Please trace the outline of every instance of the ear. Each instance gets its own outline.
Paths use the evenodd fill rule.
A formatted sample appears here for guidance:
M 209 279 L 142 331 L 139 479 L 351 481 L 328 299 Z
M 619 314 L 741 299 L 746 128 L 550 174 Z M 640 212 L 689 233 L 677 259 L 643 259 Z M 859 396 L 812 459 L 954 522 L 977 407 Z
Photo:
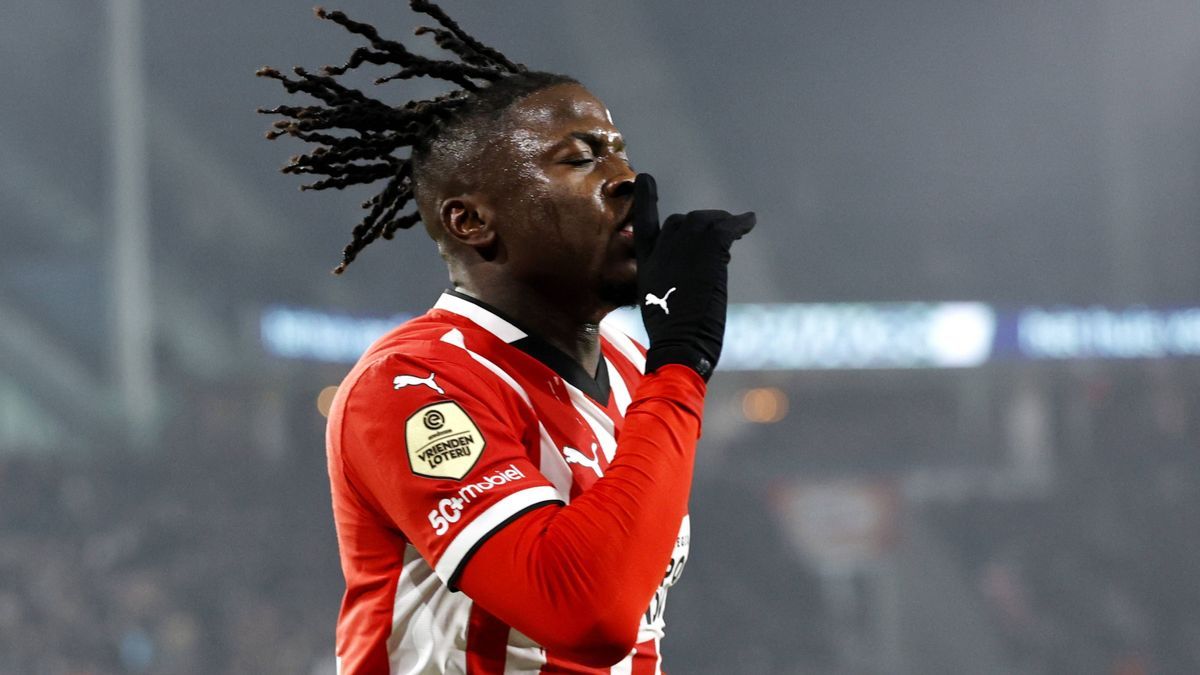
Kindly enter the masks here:
M 488 248 L 495 242 L 496 234 L 494 227 L 493 212 L 476 194 L 464 194 L 442 200 L 438 211 L 442 227 L 450 238 L 463 244 L 475 248 Z

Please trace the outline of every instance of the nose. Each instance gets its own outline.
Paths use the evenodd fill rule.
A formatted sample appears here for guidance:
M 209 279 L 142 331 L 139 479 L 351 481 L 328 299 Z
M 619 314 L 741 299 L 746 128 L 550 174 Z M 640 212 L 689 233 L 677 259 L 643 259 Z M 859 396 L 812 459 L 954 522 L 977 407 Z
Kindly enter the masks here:
M 613 198 L 619 198 L 631 196 L 633 192 L 634 182 L 636 175 L 632 170 L 627 170 L 607 181 L 604 187 L 604 193 L 606 197 Z

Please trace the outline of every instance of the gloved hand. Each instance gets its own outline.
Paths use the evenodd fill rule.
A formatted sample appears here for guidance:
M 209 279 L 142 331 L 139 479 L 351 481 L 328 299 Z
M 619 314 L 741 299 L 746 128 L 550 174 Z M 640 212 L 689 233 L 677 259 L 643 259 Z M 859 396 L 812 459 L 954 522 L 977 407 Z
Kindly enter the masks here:
M 708 210 L 670 215 L 660 227 L 657 206 L 657 191 L 654 179 L 648 173 L 636 176 L 632 207 L 635 251 L 638 267 L 638 290 L 642 316 L 649 339 L 646 372 L 651 372 L 666 364 L 675 363 L 690 366 L 707 381 L 716 366 L 723 342 L 727 301 L 727 267 L 732 243 L 752 230 L 757 220 L 753 211 L 736 216 L 724 211 Z

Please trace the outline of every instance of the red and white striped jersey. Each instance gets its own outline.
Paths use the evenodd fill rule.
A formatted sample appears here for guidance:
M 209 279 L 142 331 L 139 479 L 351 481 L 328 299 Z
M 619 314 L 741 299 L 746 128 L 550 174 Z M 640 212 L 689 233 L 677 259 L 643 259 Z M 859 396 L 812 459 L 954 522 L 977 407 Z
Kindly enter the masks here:
M 666 591 L 677 580 L 688 555 L 689 521 L 684 516 L 665 578 L 642 618 L 635 650 L 612 668 L 598 669 L 571 663 L 494 618 L 456 589 L 456 580 L 470 555 L 492 534 L 528 510 L 555 503 L 568 503 L 600 480 L 616 452 L 625 412 L 645 368 L 644 350 L 624 334 L 601 327 L 601 366 L 594 376 L 544 340 L 526 333 L 486 304 L 451 290 L 428 313 L 395 329 L 371 346 L 340 386 L 329 415 L 327 443 L 333 507 L 346 588 L 337 627 L 338 673 L 593 673 L 661 674 L 660 647 Z

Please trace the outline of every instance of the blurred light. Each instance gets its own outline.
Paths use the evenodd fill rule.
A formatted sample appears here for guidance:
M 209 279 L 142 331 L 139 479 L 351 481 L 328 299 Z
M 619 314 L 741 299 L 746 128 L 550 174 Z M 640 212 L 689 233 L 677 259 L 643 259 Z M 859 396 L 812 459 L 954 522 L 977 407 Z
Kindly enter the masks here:
M 741 399 L 742 414 L 750 422 L 766 424 L 780 422 L 788 413 L 788 398 L 785 392 L 777 388 L 755 388 L 743 392 Z
M 1005 359 L 1096 359 L 1200 357 L 1200 307 L 1180 308 L 1030 307 L 1001 312 L 984 302 L 911 303 L 733 304 L 728 308 L 724 346 L 718 369 L 728 371 L 763 371 L 925 368 L 970 368 Z M 414 316 L 359 317 L 301 308 L 270 307 L 260 316 L 261 341 L 266 351 L 277 357 L 353 364 L 375 339 Z M 623 308 L 609 314 L 604 324 L 627 334 L 644 345 L 648 342 L 638 308 Z
M 327 386 L 320 391 L 317 398 L 317 406 L 318 410 L 322 416 L 327 418 L 335 395 L 337 394 L 338 386 Z
M 410 319 L 411 315 L 403 314 L 385 318 L 363 318 L 308 309 L 297 309 L 282 307 L 271 307 L 264 311 L 260 320 L 260 336 L 265 349 L 273 355 L 285 358 L 305 359 L 338 363 L 354 363 L 374 341 L 393 328 Z
M 1200 308 L 1187 308 L 1168 310 L 1139 307 L 1116 309 L 1092 307 L 1088 308 L 1026 308 L 1017 317 L 1018 348 L 1024 356 L 1037 359 L 1121 358 L 1147 358 L 1200 355 Z
M 954 303 L 743 304 L 729 306 L 724 347 L 719 367 L 726 370 L 781 370 L 891 368 L 957 368 L 978 366 L 990 359 L 996 326 L 994 310 L 985 303 Z
M 928 343 L 934 361 L 933 365 L 945 367 L 971 367 L 980 365 L 987 361 L 992 351 L 996 325 L 995 312 L 985 304 L 960 302 L 937 305 L 930 313 Z

